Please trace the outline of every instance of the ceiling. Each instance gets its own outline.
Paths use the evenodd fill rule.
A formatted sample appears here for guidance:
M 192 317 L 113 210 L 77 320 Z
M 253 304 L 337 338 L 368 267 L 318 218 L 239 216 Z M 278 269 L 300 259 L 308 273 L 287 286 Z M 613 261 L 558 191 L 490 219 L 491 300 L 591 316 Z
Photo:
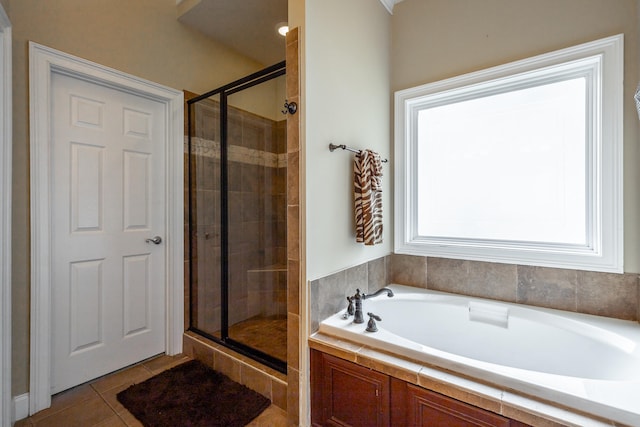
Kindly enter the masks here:
M 222 44 L 234 50 L 267 66 L 285 60 L 285 38 L 276 32 L 276 24 L 287 21 L 288 0 L 192 0 L 181 2 L 178 6 L 178 21 L 198 30 Z

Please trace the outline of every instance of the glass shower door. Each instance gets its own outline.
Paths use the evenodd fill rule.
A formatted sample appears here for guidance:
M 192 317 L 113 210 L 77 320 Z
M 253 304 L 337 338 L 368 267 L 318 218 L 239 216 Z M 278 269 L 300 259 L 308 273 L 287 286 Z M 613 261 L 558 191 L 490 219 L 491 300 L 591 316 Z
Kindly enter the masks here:
M 188 178 L 190 245 L 190 324 L 198 329 L 220 338 L 222 326 L 222 239 L 221 220 L 222 216 L 221 195 L 221 155 L 220 94 L 202 100 L 196 104 L 190 104 L 190 128 Z
M 254 358 L 281 371 L 286 372 L 287 277 L 286 222 L 286 117 L 282 111 L 285 100 L 285 69 L 282 63 L 249 77 L 189 101 L 189 145 L 188 164 L 190 279 L 190 329 Z
M 285 75 L 267 81 L 243 86 L 229 93 L 227 99 L 227 111 L 229 230 L 229 338 L 263 352 L 279 360 L 286 360 L 286 197 L 286 120 L 282 110 L 284 104 Z

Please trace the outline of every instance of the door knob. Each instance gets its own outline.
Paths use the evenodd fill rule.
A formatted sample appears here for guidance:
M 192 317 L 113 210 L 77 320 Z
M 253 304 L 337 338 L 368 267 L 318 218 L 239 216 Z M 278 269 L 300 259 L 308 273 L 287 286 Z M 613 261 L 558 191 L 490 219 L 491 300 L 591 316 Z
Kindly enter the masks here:
M 162 238 L 160 236 L 156 236 L 152 238 L 149 238 L 145 239 L 145 242 L 150 243 L 159 244 L 162 242 Z

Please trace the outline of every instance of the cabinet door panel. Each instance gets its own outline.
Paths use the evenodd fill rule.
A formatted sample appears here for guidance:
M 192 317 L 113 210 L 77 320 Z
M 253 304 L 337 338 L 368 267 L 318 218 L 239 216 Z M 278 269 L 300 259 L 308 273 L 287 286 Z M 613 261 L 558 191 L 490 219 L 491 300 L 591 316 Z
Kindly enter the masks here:
M 323 425 L 332 426 L 351 426 L 356 427 L 389 426 L 389 380 L 388 376 L 322 353 L 323 362 L 322 366 L 323 400 Z
M 408 391 L 407 396 L 407 424 L 413 426 L 446 427 L 506 427 L 510 426 L 510 420 L 501 416 L 427 390 L 407 384 Z

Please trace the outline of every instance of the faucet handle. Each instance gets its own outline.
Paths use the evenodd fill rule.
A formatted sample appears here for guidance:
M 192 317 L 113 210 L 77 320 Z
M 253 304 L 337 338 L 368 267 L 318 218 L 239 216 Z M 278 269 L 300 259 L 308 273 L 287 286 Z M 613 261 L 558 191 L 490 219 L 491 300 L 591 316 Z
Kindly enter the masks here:
M 371 312 L 368 312 L 367 315 L 369 316 L 369 320 L 367 326 L 366 331 L 371 332 L 377 332 L 378 330 L 377 326 L 375 322 L 376 320 L 378 321 L 382 321 L 381 317 Z
M 354 315 L 355 310 L 354 307 L 354 297 L 351 297 L 347 296 L 346 298 L 348 302 L 348 305 L 344 318 L 346 318 L 349 316 Z

